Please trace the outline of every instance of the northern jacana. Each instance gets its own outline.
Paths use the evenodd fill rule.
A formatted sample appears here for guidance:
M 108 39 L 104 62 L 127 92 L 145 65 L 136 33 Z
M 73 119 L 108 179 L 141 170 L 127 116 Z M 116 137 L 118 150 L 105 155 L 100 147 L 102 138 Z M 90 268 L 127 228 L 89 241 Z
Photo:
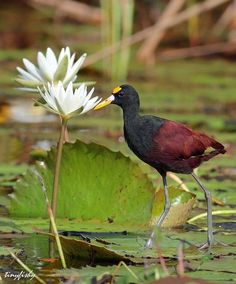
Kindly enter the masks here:
M 168 213 L 171 206 L 168 193 L 166 175 L 168 171 L 176 173 L 191 174 L 200 187 L 203 191 L 207 202 L 207 218 L 208 222 L 207 241 L 200 248 L 210 248 L 213 242 L 212 213 L 212 205 L 211 194 L 204 186 L 196 175 L 194 174 L 193 169 L 197 168 L 202 162 L 207 161 L 220 153 L 223 154 L 226 152 L 223 145 L 205 134 L 194 131 L 182 124 L 162 118 L 150 115 L 139 115 L 140 103 L 139 96 L 136 90 L 131 85 L 122 85 L 113 89 L 112 95 L 100 103 L 95 108 L 96 110 L 111 104 L 115 104 L 121 107 L 123 111 L 124 127 L 124 137 L 130 149 L 143 161 L 157 170 L 162 177 L 164 187 L 165 203 L 164 209 L 157 223 L 157 227 L 160 227 Z M 154 235 L 154 230 L 146 245 L 148 247 L 152 246 Z M 209 148 L 214 148 L 209 153 L 205 152 Z

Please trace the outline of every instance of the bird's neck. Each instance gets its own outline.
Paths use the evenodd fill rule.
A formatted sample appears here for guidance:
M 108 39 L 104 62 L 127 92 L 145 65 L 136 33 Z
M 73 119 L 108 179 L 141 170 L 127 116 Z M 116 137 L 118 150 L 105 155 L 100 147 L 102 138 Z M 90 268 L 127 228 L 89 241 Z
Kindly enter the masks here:
M 135 105 L 123 106 L 122 105 L 123 113 L 124 121 L 130 121 L 138 117 L 139 117 L 139 105 L 133 104 Z

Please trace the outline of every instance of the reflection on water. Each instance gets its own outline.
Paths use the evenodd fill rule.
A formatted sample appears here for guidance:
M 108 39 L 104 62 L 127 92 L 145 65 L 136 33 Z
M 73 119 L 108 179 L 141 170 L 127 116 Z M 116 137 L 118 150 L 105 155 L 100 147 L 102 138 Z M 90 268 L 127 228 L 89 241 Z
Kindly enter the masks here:
M 12 135 L 8 133 L 0 133 L 0 164 L 12 163 L 20 160 L 20 156 L 23 150 L 23 146 L 24 148 L 22 141 L 15 136 Z
M 50 150 L 50 149 L 52 145 L 52 141 L 44 140 L 38 140 L 40 141 L 36 141 L 36 143 L 31 147 L 34 149 L 42 149 L 47 151 Z
M 32 99 L 24 99 L 20 98 L 22 99 L 13 99 L 15 100 L 1 102 L 0 107 L 0 123 L 3 124 L 8 122 L 29 123 L 55 122 L 57 120 L 56 119 L 55 115 L 49 114 L 47 112 L 44 108 L 40 107 L 35 107 Z
M 0 164 L 11 163 L 17 162 L 18 163 L 24 163 L 29 162 L 29 155 L 31 150 L 40 148 L 43 149 L 48 150 L 52 144 L 47 137 L 45 140 L 45 135 L 58 125 L 56 116 L 48 113 L 43 107 L 34 107 L 32 99 L 13 99 L 15 100 L 1 102 L 0 107 L 0 126 L 1 124 L 0 133 Z M 38 133 L 42 133 L 41 137 L 37 138 Z
M 21 259 L 27 265 L 31 268 L 33 267 L 33 271 L 37 273 L 37 271 L 41 270 L 45 264 L 40 260 L 44 258 L 48 259 L 48 239 L 46 236 L 35 234 L 29 234 L 17 235 L 15 236 L 10 234 L 5 236 L 3 235 L 0 240 L 0 246 L 13 247 L 20 250 L 20 252 L 18 255 Z M 9 265 L 9 260 L 6 258 L 2 258 L 0 261 L 0 273 L 4 273 L 9 270 L 12 271 L 17 270 L 16 266 Z
M 0 164 L 17 163 L 30 163 L 30 154 L 32 150 L 39 150 L 37 149 L 49 150 L 52 145 L 56 143 L 59 131 L 59 121 L 58 116 L 47 112 L 43 107 L 35 107 L 34 104 L 33 99 L 29 98 L 12 98 L 11 101 L 4 101 L 0 102 Z M 113 147 L 113 144 L 117 145 L 124 144 L 124 140 L 120 136 L 120 131 L 119 129 L 118 134 L 111 132 L 101 133 L 101 129 L 98 127 L 94 128 L 92 136 L 89 130 L 92 124 L 84 126 L 78 126 L 77 122 L 69 125 L 70 131 L 70 137 L 72 141 L 78 138 L 90 143 L 92 141 L 101 144 Z M 105 140 L 110 140 L 106 144 Z

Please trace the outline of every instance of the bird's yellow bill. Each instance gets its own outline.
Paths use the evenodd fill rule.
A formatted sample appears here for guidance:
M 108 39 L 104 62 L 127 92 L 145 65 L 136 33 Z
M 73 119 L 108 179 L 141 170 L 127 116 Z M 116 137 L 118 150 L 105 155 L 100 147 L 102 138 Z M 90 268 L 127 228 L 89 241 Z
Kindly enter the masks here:
M 106 106 L 112 103 L 113 99 L 114 101 L 114 96 L 113 95 L 109 97 L 97 105 L 94 109 L 95 110 L 97 110 Z

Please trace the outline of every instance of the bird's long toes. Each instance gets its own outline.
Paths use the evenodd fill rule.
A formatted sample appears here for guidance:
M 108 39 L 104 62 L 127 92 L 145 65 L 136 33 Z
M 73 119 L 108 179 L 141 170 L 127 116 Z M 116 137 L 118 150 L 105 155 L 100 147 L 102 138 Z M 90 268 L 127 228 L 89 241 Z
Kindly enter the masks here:
M 211 242 L 207 241 L 206 243 L 196 246 L 200 249 L 198 250 L 209 250 L 213 245 L 228 246 L 229 246 L 229 245 L 221 241 L 217 240 L 214 238 L 215 239 Z
M 212 243 L 207 242 L 200 245 L 197 245 L 198 249 L 201 250 L 209 250 L 211 248 L 212 244 Z
M 218 244 L 222 246 L 230 246 L 230 245 L 223 242 L 219 240 L 215 239 L 214 238 L 214 243 Z
M 150 249 L 153 247 L 153 242 L 152 238 L 149 238 L 145 245 L 145 248 Z

